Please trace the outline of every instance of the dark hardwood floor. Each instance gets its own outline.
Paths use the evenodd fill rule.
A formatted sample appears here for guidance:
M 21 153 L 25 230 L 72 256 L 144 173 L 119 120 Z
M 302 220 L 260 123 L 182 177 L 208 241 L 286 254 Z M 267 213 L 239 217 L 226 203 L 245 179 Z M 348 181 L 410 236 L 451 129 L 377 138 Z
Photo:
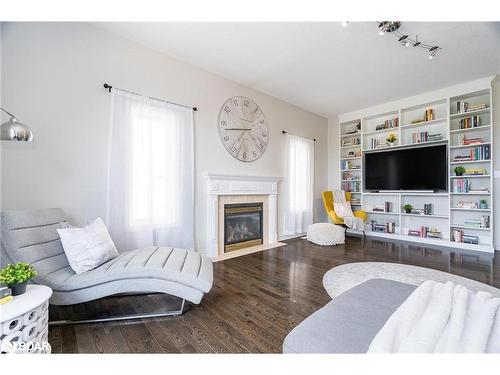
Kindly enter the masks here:
M 72 326 L 50 327 L 49 338 L 54 353 L 280 353 L 285 336 L 299 323 L 330 300 L 322 285 L 322 278 L 325 272 L 338 265 L 352 262 L 375 261 L 395 262 L 423 266 L 460 275 L 500 287 L 500 253 L 494 258 L 490 255 L 481 256 L 451 252 L 447 249 L 423 247 L 401 242 L 390 242 L 366 238 L 348 237 L 346 245 L 331 247 L 321 247 L 300 239 L 288 240 L 287 246 L 228 260 L 214 264 L 214 288 L 205 297 L 201 304 L 193 307 L 180 317 L 161 318 L 130 322 L 89 324 Z M 129 296 L 112 297 L 89 303 L 64 308 L 51 306 L 51 316 L 60 318 L 67 314 L 76 317 L 84 317 L 103 311 L 119 313 L 140 312 L 179 303 L 171 297 L 159 295 L 133 297 Z

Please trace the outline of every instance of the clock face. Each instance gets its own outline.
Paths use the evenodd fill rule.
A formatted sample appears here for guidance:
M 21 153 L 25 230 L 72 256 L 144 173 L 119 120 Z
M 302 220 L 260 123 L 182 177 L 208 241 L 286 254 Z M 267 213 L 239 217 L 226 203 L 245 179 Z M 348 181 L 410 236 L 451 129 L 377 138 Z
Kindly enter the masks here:
M 225 102 L 220 111 L 218 121 L 218 129 L 220 138 L 222 143 L 226 149 L 232 156 L 241 161 L 248 162 L 254 161 L 261 157 L 265 151 L 267 147 L 269 136 L 267 121 L 261 109 L 255 102 L 245 97 L 239 96 L 235 96 Z

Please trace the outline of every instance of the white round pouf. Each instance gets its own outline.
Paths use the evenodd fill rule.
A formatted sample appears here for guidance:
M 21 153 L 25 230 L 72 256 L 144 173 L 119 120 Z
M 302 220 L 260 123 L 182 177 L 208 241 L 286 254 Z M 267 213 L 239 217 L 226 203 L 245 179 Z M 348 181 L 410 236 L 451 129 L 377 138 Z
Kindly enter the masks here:
M 330 246 L 345 243 L 345 230 L 343 227 L 328 223 L 316 223 L 308 226 L 307 233 L 307 240 L 321 246 Z
M 25 293 L 19 296 L 15 296 L 12 301 L 0 306 L 0 353 L 50 353 L 51 349 L 48 343 L 48 315 L 49 299 L 52 294 L 52 290 L 48 287 L 40 285 L 28 285 Z

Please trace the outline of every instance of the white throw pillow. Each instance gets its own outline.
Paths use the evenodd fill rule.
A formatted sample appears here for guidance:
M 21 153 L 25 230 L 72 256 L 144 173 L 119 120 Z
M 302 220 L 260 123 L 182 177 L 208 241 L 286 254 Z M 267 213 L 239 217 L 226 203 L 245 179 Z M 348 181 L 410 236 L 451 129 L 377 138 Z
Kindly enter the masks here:
M 78 228 L 56 229 L 59 235 L 65 252 L 71 267 L 78 275 L 91 270 L 111 259 L 116 257 L 118 253 L 105 225 L 101 218 L 97 218 L 96 220 L 83 228 Z
M 351 206 L 350 202 L 344 202 L 342 203 L 334 202 L 334 210 L 335 214 L 341 218 L 354 216 Z

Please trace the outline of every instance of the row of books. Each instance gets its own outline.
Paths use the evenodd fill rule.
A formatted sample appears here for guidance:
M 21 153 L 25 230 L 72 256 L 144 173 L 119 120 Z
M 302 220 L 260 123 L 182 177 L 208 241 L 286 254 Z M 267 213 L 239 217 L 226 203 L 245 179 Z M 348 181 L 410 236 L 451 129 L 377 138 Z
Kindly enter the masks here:
M 378 224 L 375 220 L 371 220 L 373 221 L 370 221 L 370 230 L 374 232 L 378 232 L 394 234 L 396 231 L 396 223 L 394 222 L 388 222 L 384 224 Z
M 475 228 L 490 228 L 490 216 L 488 215 L 483 215 L 478 219 L 469 219 L 471 218 L 464 219 L 464 226 Z
M 470 191 L 471 187 L 471 180 L 469 179 L 454 179 L 452 182 L 453 188 L 453 192 L 458 193 L 467 193 Z
M 466 168 L 464 174 L 467 175 L 473 176 L 482 175 L 486 175 L 487 173 L 486 169 L 484 168 Z
M 479 244 L 479 237 L 474 235 L 465 234 L 463 230 L 459 229 L 453 229 L 451 232 L 451 241 L 456 242 L 474 244 Z
M 358 176 L 356 176 L 349 172 L 344 172 L 343 175 L 343 180 L 350 180 L 354 181 L 356 180 L 360 180 L 360 177 Z
M 383 140 L 381 141 L 375 138 L 371 138 L 369 142 L 368 148 L 371 149 L 375 149 L 387 147 L 385 140 Z
M 472 209 L 478 209 L 478 203 L 475 201 L 460 201 L 456 203 L 455 208 Z
M 4 304 L 11 301 L 13 299 L 12 294 L 12 290 L 9 288 L 4 286 L 0 286 L 0 305 Z
M 422 132 L 416 132 L 412 133 L 412 143 L 419 143 L 435 141 L 442 140 L 443 138 L 442 134 L 430 134 L 426 131 Z
M 341 164 L 341 170 L 355 169 L 359 169 L 361 168 L 359 164 L 352 164 L 354 163 L 350 160 L 341 160 L 340 166 Z
M 342 190 L 344 190 L 347 192 L 360 192 L 360 182 L 342 182 Z
M 466 161 L 485 160 L 489 160 L 491 156 L 490 149 L 490 145 L 483 145 L 485 146 L 476 147 L 472 149 L 466 154 L 461 155 L 457 155 L 453 158 L 455 162 Z
M 462 145 L 474 145 L 481 144 L 484 142 L 483 138 L 479 137 L 474 138 L 470 138 L 468 139 L 465 134 L 460 134 L 458 138 L 459 143 L 457 144 Z
M 464 113 L 477 110 L 486 109 L 487 105 L 483 103 L 473 104 L 469 104 L 468 102 L 464 101 L 457 101 L 456 106 L 457 113 Z
M 342 138 L 341 141 L 341 146 L 344 147 L 351 146 L 355 146 L 360 145 L 361 142 L 360 137 L 356 137 L 352 138 Z
M 424 226 L 421 226 L 418 230 L 410 229 L 407 230 L 407 234 L 410 236 L 414 236 L 424 238 L 433 238 L 438 239 L 442 238 L 442 234 L 436 228 L 432 228 Z
M 393 205 L 392 202 L 388 201 L 387 201 L 382 205 L 375 205 L 372 210 L 372 211 L 377 212 L 392 212 Z
M 382 130 L 396 128 L 399 126 L 399 118 L 395 118 L 393 119 L 387 120 L 382 124 L 376 125 L 375 131 Z
M 466 129 L 473 128 L 481 126 L 481 119 L 479 115 L 475 115 L 470 117 L 460 119 L 459 122 L 459 129 Z

